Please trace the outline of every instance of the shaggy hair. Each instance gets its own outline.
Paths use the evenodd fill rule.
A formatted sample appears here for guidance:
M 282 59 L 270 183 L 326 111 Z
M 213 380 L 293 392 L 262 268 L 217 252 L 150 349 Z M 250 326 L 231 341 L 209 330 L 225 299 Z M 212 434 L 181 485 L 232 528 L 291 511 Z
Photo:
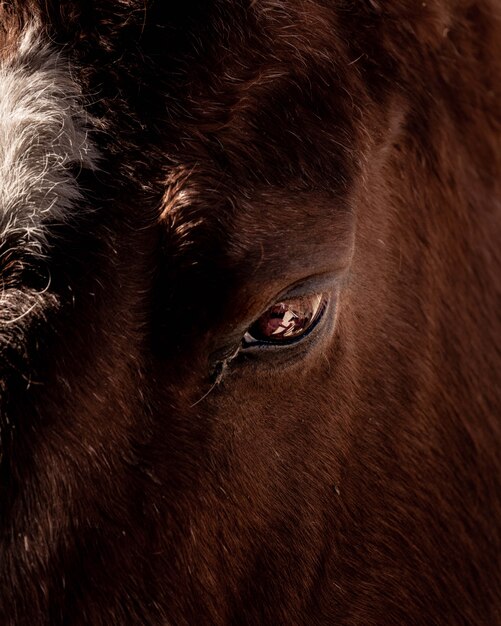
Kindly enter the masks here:
M 481 626 L 501 624 L 501 284 L 501 18 L 496 0 L 189 0 L 181 7 L 159 0 L 11 0 L 0 7 L 0 625 L 144 626 L 191 625 Z M 322 295 L 327 303 L 316 326 L 287 346 L 249 345 L 243 338 L 273 304 Z
M 95 168 L 96 153 L 87 136 L 87 115 L 81 101 L 80 91 L 71 74 L 71 67 L 62 54 L 41 41 L 39 34 L 40 24 L 35 22 L 23 31 L 13 49 L 6 51 L 0 65 L 0 236 L 3 247 L 19 245 L 25 252 L 38 255 L 43 253 L 47 246 L 46 227 L 43 222 L 64 222 L 82 196 L 76 181 L 76 175 L 81 168 Z

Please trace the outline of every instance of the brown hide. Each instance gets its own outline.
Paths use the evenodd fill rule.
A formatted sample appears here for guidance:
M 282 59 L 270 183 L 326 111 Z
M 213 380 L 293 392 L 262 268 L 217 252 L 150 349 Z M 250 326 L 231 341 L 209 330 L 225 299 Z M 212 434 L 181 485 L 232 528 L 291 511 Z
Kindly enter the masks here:
M 50 224 L 45 255 L 33 259 L 20 242 L 0 238 L 0 394 L 2 459 L 0 469 L 0 625 L 182 626 L 186 625 L 501 626 L 501 103 L 501 14 L 498 0 L 213 0 L 170 3 L 159 0 L 13 1 L 1 6 L 1 58 L 15 54 L 16 42 L 33 19 L 81 87 L 92 123 L 90 135 L 100 153 L 98 170 L 75 171 L 83 195 L 69 220 Z M 328 293 L 329 305 L 317 327 L 303 340 L 286 346 L 239 348 L 246 331 L 269 306 L 288 297 L 292 286 L 302 294 Z

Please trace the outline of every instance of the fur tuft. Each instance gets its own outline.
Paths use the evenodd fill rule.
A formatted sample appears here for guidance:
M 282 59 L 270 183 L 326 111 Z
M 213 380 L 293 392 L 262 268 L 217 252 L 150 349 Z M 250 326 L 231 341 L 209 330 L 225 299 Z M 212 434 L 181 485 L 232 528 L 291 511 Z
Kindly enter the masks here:
M 95 169 L 97 154 L 88 135 L 89 124 L 81 99 L 79 88 L 73 81 L 68 60 L 45 44 L 37 33 L 37 24 L 32 24 L 21 36 L 16 45 L 0 64 L 0 240 L 10 248 L 21 248 L 23 254 L 41 256 L 47 245 L 47 222 L 65 222 L 81 196 L 76 179 L 80 169 Z

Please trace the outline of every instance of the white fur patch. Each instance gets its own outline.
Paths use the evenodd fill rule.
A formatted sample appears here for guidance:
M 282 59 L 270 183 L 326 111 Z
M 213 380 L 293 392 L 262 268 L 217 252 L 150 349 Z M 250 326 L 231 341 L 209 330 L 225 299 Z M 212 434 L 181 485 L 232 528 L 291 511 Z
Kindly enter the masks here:
M 70 64 L 62 55 L 43 42 L 37 34 L 37 26 L 34 25 L 21 36 L 17 46 L 7 58 L 0 62 L 0 244 L 13 245 L 35 255 L 42 255 L 46 247 L 47 221 L 65 222 L 81 196 L 75 176 L 80 168 L 94 169 L 97 155 L 88 136 L 88 120 L 82 102 L 80 89 L 72 78 Z

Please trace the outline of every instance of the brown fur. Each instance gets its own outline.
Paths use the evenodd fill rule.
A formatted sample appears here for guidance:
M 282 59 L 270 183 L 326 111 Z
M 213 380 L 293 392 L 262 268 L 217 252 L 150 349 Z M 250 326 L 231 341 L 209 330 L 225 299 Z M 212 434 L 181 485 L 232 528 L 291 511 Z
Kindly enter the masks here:
M 0 621 L 1 625 L 186 625 L 213 624 L 377 626 L 495 626 L 501 623 L 501 279 L 501 116 L 500 112 L 501 18 L 497 2 L 486 0 L 369 1 L 275 0 L 188 2 L 185 9 L 171 9 L 162 1 L 38 2 L 2 4 L 4 49 L 12 49 L 19 25 L 38 17 L 51 40 L 70 60 L 96 125 L 94 139 L 101 153 L 100 171 L 78 173 L 85 199 L 70 224 L 53 224 L 46 261 L 33 264 L 20 247 L 2 268 L 3 296 L 12 320 L 42 288 L 49 270 L 53 281 L 40 306 L 14 326 L 0 323 L 1 473 Z M 214 361 L 289 284 L 327 270 L 340 276 L 337 328 L 297 357 L 240 355 L 228 363 L 221 381 L 211 390 Z

